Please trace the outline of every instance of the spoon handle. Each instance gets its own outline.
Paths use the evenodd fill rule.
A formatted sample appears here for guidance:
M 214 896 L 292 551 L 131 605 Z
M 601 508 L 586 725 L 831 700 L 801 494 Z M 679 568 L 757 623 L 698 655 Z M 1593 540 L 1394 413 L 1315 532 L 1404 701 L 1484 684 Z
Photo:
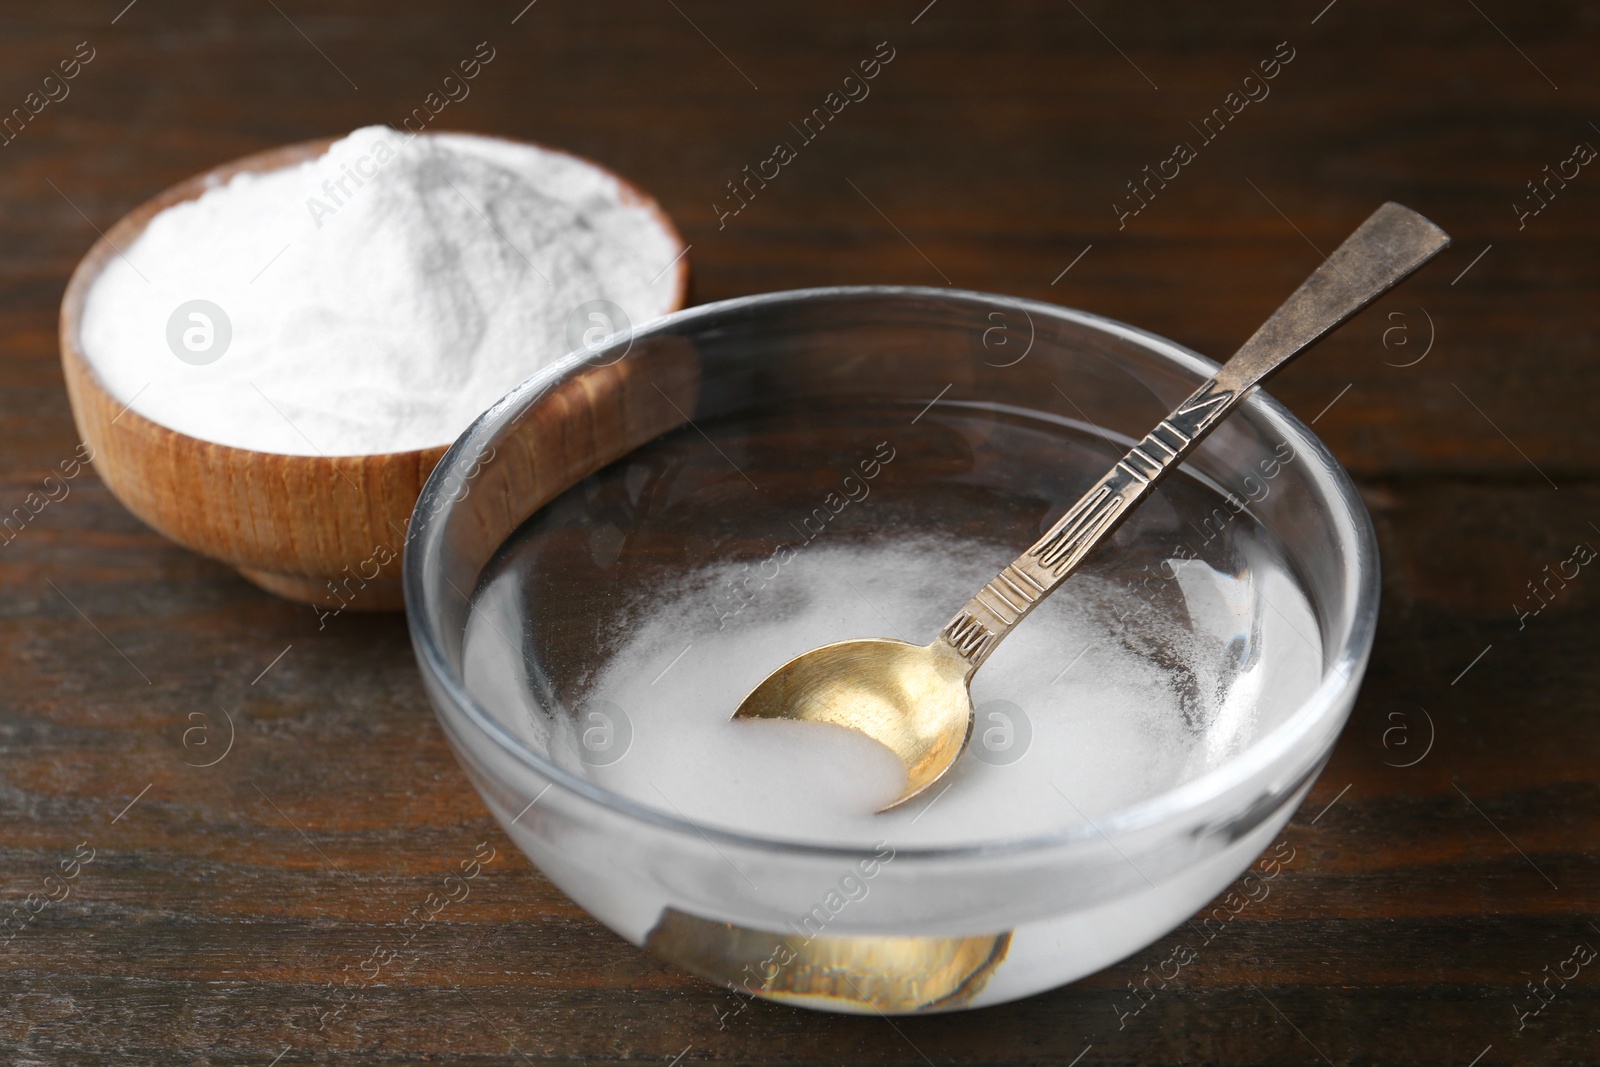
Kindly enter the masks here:
M 1078 568 L 1086 556 L 1108 538 L 1139 500 L 1264 379 L 1421 266 L 1450 243 L 1449 237 L 1428 219 L 1392 201 L 1381 206 L 1316 269 L 1214 376 L 1186 399 L 1135 446 L 1034 544 L 986 585 L 946 624 L 940 635 L 975 671 L 1019 622 Z

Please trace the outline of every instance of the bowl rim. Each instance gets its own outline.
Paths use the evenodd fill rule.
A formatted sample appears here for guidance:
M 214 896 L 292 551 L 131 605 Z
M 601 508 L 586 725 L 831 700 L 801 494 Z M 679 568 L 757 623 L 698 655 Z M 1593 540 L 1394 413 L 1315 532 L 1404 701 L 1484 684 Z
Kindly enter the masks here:
M 1090 821 L 1032 836 L 949 845 L 910 845 L 896 848 L 896 859 L 934 861 L 1017 856 L 1135 832 L 1197 810 L 1275 766 L 1326 720 L 1350 709 L 1344 698 L 1358 687 L 1375 639 L 1380 589 L 1379 559 L 1373 522 L 1349 474 L 1310 428 L 1259 386 L 1243 402 L 1318 462 L 1309 466 L 1310 480 L 1334 506 L 1328 515 L 1335 524 L 1352 526 L 1344 584 L 1353 593 L 1350 622 L 1317 686 L 1288 718 L 1250 744 L 1233 759 L 1191 780 Z M 440 553 L 437 540 L 455 501 L 430 513 L 423 505 L 435 497 L 448 474 L 558 383 L 597 357 L 597 353 L 574 353 L 524 380 L 467 427 L 435 468 L 413 514 L 403 572 L 408 627 L 420 668 L 449 701 L 432 703 L 452 742 L 459 723 L 468 725 L 522 766 L 580 800 L 599 805 L 615 815 L 704 840 L 755 851 L 861 860 L 877 855 L 871 846 L 832 844 L 767 836 L 685 818 L 653 807 L 585 779 L 526 746 L 470 695 L 458 673 L 450 669 L 427 611 L 426 561 Z M 785 290 L 725 299 L 677 311 L 632 330 L 630 342 L 744 310 L 824 300 L 884 298 L 953 301 L 1011 308 L 1107 333 L 1156 352 L 1203 381 L 1216 373 L 1220 364 L 1170 339 L 1108 317 L 1037 300 L 967 289 L 895 285 L 849 285 Z M 1314 767 L 1327 752 L 1308 761 Z
M 158 214 L 181 203 L 190 202 L 244 174 L 263 174 L 302 165 L 323 157 L 333 145 L 349 136 L 351 132 L 276 145 L 236 157 L 185 177 L 135 205 L 102 232 L 75 265 L 64 290 L 57 317 L 57 339 L 65 374 L 75 375 L 118 403 L 123 402 L 103 382 L 96 365 L 81 346 L 81 324 L 89 295 L 107 265 L 132 245 Z M 530 148 L 569 158 L 615 181 L 622 202 L 644 208 L 680 252 L 670 265 L 675 281 L 669 315 L 684 310 L 689 301 L 692 272 L 687 245 L 674 219 L 651 193 L 606 165 L 566 149 L 534 141 L 463 129 L 444 128 L 402 133 L 389 129 L 402 137 L 402 146 L 414 138 L 474 139 Z M 143 415 L 128 402 L 119 418 L 127 417 L 142 435 L 166 441 L 192 442 L 217 450 L 215 454 L 243 460 L 255 454 L 317 464 L 370 460 L 410 463 L 429 456 L 443 456 L 450 446 L 447 441 L 417 448 L 368 453 L 288 453 L 246 448 L 194 436 Z

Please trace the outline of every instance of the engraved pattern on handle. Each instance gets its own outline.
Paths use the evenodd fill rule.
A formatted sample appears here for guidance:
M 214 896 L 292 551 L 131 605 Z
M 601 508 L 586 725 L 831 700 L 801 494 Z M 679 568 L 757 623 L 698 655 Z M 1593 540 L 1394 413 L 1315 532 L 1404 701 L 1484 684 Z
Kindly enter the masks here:
M 1235 395 L 1212 379 L 1204 384 L 1134 447 L 1027 551 L 988 582 L 940 632 L 975 669 L 989 656 L 1001 637 L 1021 621 L 1044 596 L 1075 569 L 1132 505 L 1184 456 L 1196 441 L 1230 406 Z
M 941 637 L 976 670 L 1032 608 L 1077 569 L 1087 555 L 1110 535 L 1140 498 L 1196 445 L 1207 432 L 1261 381 L 1449 245 L 1449 236 L 1422 216 L 1397 204 L 1387 203 L 1378 209 L 1294 292 L 1216 374 L 1177 407 L 1134 447 L 1029 549 L 981 589 L 941 631 Z

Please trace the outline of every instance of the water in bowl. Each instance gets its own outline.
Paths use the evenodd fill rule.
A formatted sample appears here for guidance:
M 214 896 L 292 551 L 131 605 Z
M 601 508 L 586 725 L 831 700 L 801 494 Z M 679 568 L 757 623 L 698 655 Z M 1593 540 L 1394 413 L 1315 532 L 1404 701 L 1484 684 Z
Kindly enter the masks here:
M 1011 635 L 972 682 L 977 718 L 971 748 L 942 783 L 912 803 L 880 816 L 874 810 L 899 792 L 902 772 L 889 751 L 854 731 L 805 723 L 728 721 L 748 689 L 790 657 L 827 642 L 875 635 L 925 644 L 982 583 L 1042 533 L 1125 448 L 1084 424 L 997 406 L 944 404 L 927 411 L 891 404 L 771 411 L 682 427 L 586 479 L 533 516 L 502 547 L 480 580 L 464 642 L 465 678 L 473 695 L 534 748 L 594 782 L 659 810 L 701 823 L 795 841 L 836 844 L 955 845 L 1031 837 L 1090 821 L 1178 786 L 1226 761 L 1294 710 L 1319 682 L 1323 658 L 1317 622 L 1277 540 L 1250 512 L 1184 467 L 1168 480 L 1083 570 Z M 1269 493 L 1282 453 L 1255 480 Z

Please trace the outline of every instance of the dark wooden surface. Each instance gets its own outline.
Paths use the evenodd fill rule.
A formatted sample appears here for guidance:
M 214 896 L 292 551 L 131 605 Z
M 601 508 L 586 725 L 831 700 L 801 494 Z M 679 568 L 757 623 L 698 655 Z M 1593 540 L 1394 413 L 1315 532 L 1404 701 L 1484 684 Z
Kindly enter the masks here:
M 831 282 L 950 284 L 1027 295 L 1110 314 L 1222 356 L 1363 216 L 1386 197 L 1417 207 L 1455 235 L 1456 246 L 1273 386 L 1357 475 L 1381 533 L 1386 586 L 1379 643 L 1351 727 L 1286 838 L 1297 855 L 1265 901 L 1235 918 L 1174 985 L 1118 1030 L 1127 984 L 1168 956 L 1182 933 L 1071 987 L 983 1012 L 888 1023 L 755 1003 L 718 1026 L 734 999 L 634 950 L 567 901 L 500 836 L 451 757 L 423 697 L 399 617 L 316 618 L 161 540 L 125 513 L 86 470 L 0 551 L 0 916 L 20 907 L 82 842 L 95 859 L 0 952 L 0 1060 L 16 1064 L 497 1062 L 988 1063 L 1592 1063 L 1600 1058 L 1600 966 L 1583 967 L 1534 1017 L 1528 983 L 1556 972 L 1580 942 L 1599 947 L 1596 672 L 1600 578 L 1588 567 L 1522 628 L 1512 606 L 1581 540 L 1600 545 L 1596 338 L 1600 336 L 1600 169 L 1586 167 L 1520 230 L 1514 206 L 1581 141 L 1600 147 L 1595 8 L 1545 2 L 1166 4 L 761 4 L 548 0 L 481 3 L 138 0 L 8 5 L 0 18 L 0 109 L 10 110 L 85 39 L 96 57 L 0 154 L 0 512 L 21 505 L 76 448 L 54 343 L 56 307 L 67 275 L 96 232 L 174 180 L 249 151 L 403 117 L 485 39 L 497 56 L 437 124 L 561 144 L 610 164 L 656 193 L 692 242 L 699 300 Z M 338 982 L 481 841 L 499 850 L 465 901 L 438 917 L 408 963 L 319 1032 Z M 712 202 L 885 39 L 896 58 L 749 206 L 719 229 Z M 1190 130 L 1284 40 L 1295 57 L 1211 144 Z M 1111 204 L 1183 139 L 1198 156 L 1120 232 Z

